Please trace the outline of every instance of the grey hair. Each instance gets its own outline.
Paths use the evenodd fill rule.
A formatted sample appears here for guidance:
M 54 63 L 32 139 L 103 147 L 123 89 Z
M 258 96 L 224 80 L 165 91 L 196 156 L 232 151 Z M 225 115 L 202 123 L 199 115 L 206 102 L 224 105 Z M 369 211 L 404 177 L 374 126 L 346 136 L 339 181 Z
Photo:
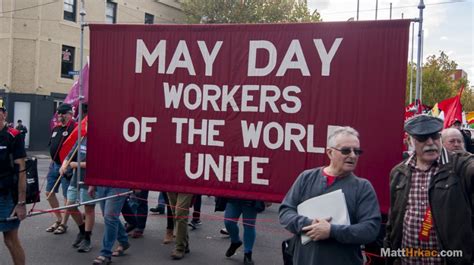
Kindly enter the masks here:
M 446 138 L 451 135 L 456 135 L 461 138 L 463 143 L 464 143 L 464 139 L 462 134 L 461 131 L 455 128 L 447 128 L 443 130 L 442 131 L 441 133 L 442 137 L 442 141 L 446 141 Z
M 351 135 L 356 137 L 359 138 L 359 134 L 354 128 L 347 126 L 344 127 L 340 127 L 333 131 L 328 135 L 328 143 L 327 141 L 328 148 L 336 147 L 336 145 L 335 141 L 338 135 Z

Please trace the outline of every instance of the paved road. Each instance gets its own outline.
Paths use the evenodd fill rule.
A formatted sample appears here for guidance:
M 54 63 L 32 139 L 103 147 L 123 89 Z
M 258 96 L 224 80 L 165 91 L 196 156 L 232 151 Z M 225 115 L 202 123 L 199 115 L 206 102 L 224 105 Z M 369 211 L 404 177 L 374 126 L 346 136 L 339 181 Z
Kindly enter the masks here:
M 161 242 L 165 232 L 166 218 L 162 215 L 150 215 L 147 224 L 144 237 L 139 239 L 130 238 L 131 247 L 127 252 L 126 256 L 113 259 L 113 264 L 191 264 L 232 265 L 243 264 L 243 248 L 240 248 L 232 258 L 226 258 L 224 254 L 230 243 L 229 239 L 219 235 L 219 229 L 223 227 L 223 213 L 213 213 L 214 205 L 214 197 L 203 196 L 202 217 L 203 224 L 197 229 L 190 232 L 190 245 L 191 253 L 186 255 L 184 259 L 177 261 L 171 260 L 170 255 L 174 245 L 163 245 Z M 78 253 L 70 246 L 78 231 L 73 221 L 69 221 L 69 231 L 63 235 L 54 235 L 44 231 L 53 221 L 52 215 L 48 214 L 32 217 L 25 220 L 20 227 L 20 236 L 27 255 L 27 264 L 43 265 L 50 264 L 91 264 L 92 260 L 97 256 L 100 249 L 104 226 L 103 221 L 97 206 L 96 213 L 97 218 L 92 238 L 93 250 L 89 253 Z M 280 243 L 291 235 L 278 225 L 278 206 L 274 205 L 258 216 L 257 227 L 257 239 L 255 244 L 253 257 L 256 264 L 262 265 L 277 264 L 282 264 L 281 249 Z M 44 181 L 48 167 L 49 159 L 39 159 L 40 186 Z M 3 244 L 0 244 L 0 265 L 12 265 L 11 260 Z M 158 196 L 158 192 L 151 192 L 149 199 L 149 206 L 155 206 Z M 34 209 L 48 209 L 43 192 L 41 202 Z

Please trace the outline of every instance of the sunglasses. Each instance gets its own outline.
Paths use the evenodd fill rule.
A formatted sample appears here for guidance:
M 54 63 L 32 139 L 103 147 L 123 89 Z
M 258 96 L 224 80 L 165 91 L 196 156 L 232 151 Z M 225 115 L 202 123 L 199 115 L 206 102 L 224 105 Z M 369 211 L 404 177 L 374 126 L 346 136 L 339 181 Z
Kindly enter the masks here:
M 68 111 L 57 111 L 57 115 L 58 114 L 64 115 L 68 113 Z
M 412 135 L 413 138 L 417 140 L 417 141 L 422 143 L 427 141 L 430 137 L 433 140 L 437 140 L 441 138 L 441 134 L 438 132 L 436 133 L 425 135 Z
M 338 151 L 343 155 L 349 155 L 353 151 L 356 156 L 360 156 L 363 152 L 360 148 L 354 148 L 344 147 L 340 149 L 333 147 L 331 148 Z

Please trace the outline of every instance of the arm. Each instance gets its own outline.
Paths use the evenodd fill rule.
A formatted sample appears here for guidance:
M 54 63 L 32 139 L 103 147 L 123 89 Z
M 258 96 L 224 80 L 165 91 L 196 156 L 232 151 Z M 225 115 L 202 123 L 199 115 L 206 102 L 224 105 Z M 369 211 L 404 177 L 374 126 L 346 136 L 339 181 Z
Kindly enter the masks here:
M 71 161 L 69 165 L 72 169 L 76 169 L 78 167 L 78 163 L 74 161 L 72 163 Z M 80 165 L 81 168 L 86 168 L 86 162 L 81 162 Z
M 392 232 L 393 226 L 391 219 L 392 215 L 392 210 L 394 198 L 394 194 L 391 187 L 395 187 L 397 182 L 398 182 L 398 178 L 396 178 L 395 169 L 396 167 L 390 171 L 390 206 L 388 214 L 387 222 L 385 228 L 385 236 L 383 240 L 383 247 L 387 248 L 391 248 L 392 243 L 390 240 L 390 236 Z
M 348 244 L 366 244 L 375 240 L 379 232 L 381 220 L 381 217 L 378 203 L 375 192 L 372 186 L 368 181 L 364 181 L 361 189 L 361 193 L 357 201 L 357 208 L 356 217 L 357 223 L 352 225 L 331 225 L 330 233 L 330 237 L 336 239 L 338 242 Z
M 13 159 L 14 163 L 18 165 L 18 198 L 18 202 L 14 209 L 13 214 L 17 216 L 21 220 L 26 219 L 26 175 L 25 162 L 26 154 L 24 146 L 24 137 L 15 137 L 13 141 L 12 152 Z
M 68 166 L 69 166 L 74 169 L 77 168 L 77 162 L 71 161 L 71 157 L 77 153 L 76 148 L 77 150 L 77 142 L 76 142 L 68 154 L 65 158 L 62 164 L 60 170 L 59 168 L 60 175 L 64 175 L 67 170 Z M 81 163 L 81 168 L 83 167 Z
M 298 204 L 302 202 L 302 196 L 304 185 L 303 180 L 305 175 L 302 173 L 295 182 L 286 195 L 282 203 L 279 208 L 279 217 L 280 223 L 283 227 L 289 231 L 294 234 L 302 234 L 302 228 L 311 224 L 312 220 L 310 218 L 297 214 L 297 208 Z
M 18 182 L 18 204 L 16 205 L 13 213 L 21 220 L 25 219 L 26 217 L 26 180 L 25 164 L 25 160 L 24 158 L 21 158 L 14 160 L 14 163 L 18 164 L 19 171 Z

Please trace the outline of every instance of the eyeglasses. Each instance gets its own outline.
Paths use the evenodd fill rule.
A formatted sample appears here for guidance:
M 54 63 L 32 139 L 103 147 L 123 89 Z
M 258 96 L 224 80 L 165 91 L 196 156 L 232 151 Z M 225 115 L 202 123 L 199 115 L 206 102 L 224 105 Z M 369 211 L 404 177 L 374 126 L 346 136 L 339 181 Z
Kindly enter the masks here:
M 441 134 L 438 132 L 436 133 L 435 133 L 427 135 L 412 135 L 413 138 L 417 140 L 417 141 L 421 143 L 426 142 L 430 137 L 433 140 L 437 140 L 441 138 Z
M 360 156 L 363 152 L 360 148 L 356 148 L 344 147 L 340 149 L 333 147 L 331 148 L 338 151 L 343 155 L 349 155 L 353 151 L 356 156 Z
M 68 111 L 57 111 L 58 116 L 59 114 L 64 115 L 68 113 Z

